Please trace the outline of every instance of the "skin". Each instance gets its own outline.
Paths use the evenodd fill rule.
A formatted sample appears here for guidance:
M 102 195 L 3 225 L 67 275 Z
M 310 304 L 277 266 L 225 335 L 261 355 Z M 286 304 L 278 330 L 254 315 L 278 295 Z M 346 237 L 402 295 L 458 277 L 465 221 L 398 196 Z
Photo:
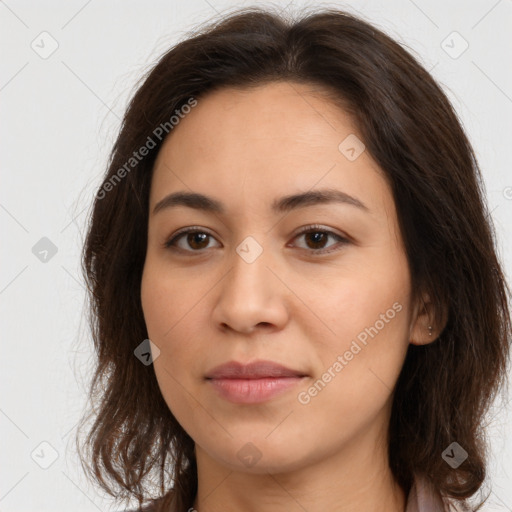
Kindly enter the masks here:
M 243 511 L 404 511 L 407 497 L 394 480 L 388 465 L 387 436 L 393 389 L 410 343 L 427 343 L 437 338 L 437 328 L 429 335 L 429 297 L 423 297 L 426 307 L 419 309 L 412 303 L 409 268 L 402 241 L 392 194 L 381 170 L 366 150 L 351 162 L 337 147 L 350 134 L 359 134 L 351 118 L 311 86 L 281 81 L 246 91 L 223 89 L 207 95 L 176 125 L 159 152 L 152 179 L 146 262 L 143 270 L 141 298 L 149 338 L 161 350 L 153 365 L 161 392 L 172 413 L 195 442 L 198 471 L 198 493 L 193 507 L 200 512 Z M 221 397 L 204 378 L 207 372 L 217 365 L 233 360 L 247 363 L 258 359 L 271 360 L 308 374 L 296 387 L 262 404 L 234 404 Z M 353 340 L 397 302 L 402 309 L 345 365 L 307 404 L 299 402 L 297 394 L 306 392 L 350 347 Z M 310 205 L 285 213 L 274 213 L 269 206 L 277 197 L 330 187 L 344 192 L 364 203 L 369 211 L 347 204 Z M 206 212 L 179 205 L 152 214 L 154 207 L 165 195 L 179 191 L 203 193 L 224 203 L 226 214 Z M 175 232 L 187 226 L 196 226 L 211 236 L 203 240 L 185 235 L 176 243 L 181 250 L 163 246 Z M 254 238 L 264 251 L 250 264 L 235 250 L 248 235 Z M 251 466 L 236 454 L 244 447 L 259 460 Z M 322 227 L 297 236 L 299 229 L 316 223 Z M 319 242 L 310 233 L 333 232 Z M 315 249 L 334 249 L 328 254 L 314 254 Z M 336 235 L 349 238 L 343 245 Z

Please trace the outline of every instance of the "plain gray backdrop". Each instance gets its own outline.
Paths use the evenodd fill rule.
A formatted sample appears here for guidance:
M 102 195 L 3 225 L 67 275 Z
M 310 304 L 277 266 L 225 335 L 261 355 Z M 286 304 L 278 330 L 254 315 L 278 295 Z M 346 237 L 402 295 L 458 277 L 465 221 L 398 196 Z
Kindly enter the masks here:
M 0 36 L 3 49 L 0 70 L 1 161 L 0 220 L 3 235 L 0 286 L 2 333 L 0 420 L 1 435 L 0 512 L 108 511 L 113 502 L 84 478 L 74 448 L 74 430 L 84 408 L 92 366 L 92 346 L 84 309 L 85 292 L 78 261 L 85 230 L 85 222 L 125 108 L 136 82 L 164 51 L 198 25 L 221 12 L 231 12 L 233 8 L 266 3 L 214 0 L 155 1 L 151 2 L 83 0 L 37 2 L 0 0 Z M 484 174 L 489 205 L 497 231 L 500 255 L 510 277 L 512 265 L 512 179 L 510 152 L 512 137 L 512 0 L 448 1 L 405 0 L 381 1 L 374 0 L 324 3 L 275 1 L 271 5 L 294 12 L 303 6 L 342 7 L 373 23 L 406 46 L 436 78 L 452 102 L 472 142 Z M 485 490 L 492 493 L 483 511 L 512 511 L 512 453 L 510 405 L 506 396 L 497 401 L 489 417 L 488 434 L 492 448 L 490 471 Z

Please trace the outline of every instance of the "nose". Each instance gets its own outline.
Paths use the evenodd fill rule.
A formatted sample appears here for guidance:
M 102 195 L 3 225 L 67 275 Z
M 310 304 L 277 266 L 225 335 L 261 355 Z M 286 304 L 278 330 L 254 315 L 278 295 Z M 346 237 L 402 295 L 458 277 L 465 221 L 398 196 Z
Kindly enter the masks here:
M 216 288 L 217 294 L 213 314 L 213 321 L 222 331 L 231 330 L 239 333 L 250 334 L 256 329 L 263 329 L 267 331 L 282 329 L 288 320 L 287 299 L 290 293 L 288 289 L 279 277 L 268 251 L 264 251 L 254 261 L 250 262 L 234 250 L 229 262 L 229 270 Z

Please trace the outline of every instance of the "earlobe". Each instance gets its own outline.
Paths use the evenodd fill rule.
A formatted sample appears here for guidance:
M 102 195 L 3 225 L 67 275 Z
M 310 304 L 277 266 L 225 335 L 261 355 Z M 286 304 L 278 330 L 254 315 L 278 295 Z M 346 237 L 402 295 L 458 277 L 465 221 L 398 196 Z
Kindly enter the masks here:
M 428 327 L 428 332 L 422 333 L 418 335 L 413 335 L 410 340 L 410 343 L 416 345 L 425 345 L 430 343 L 434 341 L 438 338 L 438 336 L 434 336 L 433 332 L 433 328 L 430 324 Z
M 425 293 L 422 298 L 422 309 L 416 308 L 412 326 L 410 330 L 410 334 L 409 339 L 411 344 L 418 345 L 425 345 L 436 341 L 446 324 L 446 319 L 447 315 L 443 312 L 443 319 L 439 326 L 434 320 L 439 316 L 435 314 L 434 305 L 431 301 L 429 295 Z

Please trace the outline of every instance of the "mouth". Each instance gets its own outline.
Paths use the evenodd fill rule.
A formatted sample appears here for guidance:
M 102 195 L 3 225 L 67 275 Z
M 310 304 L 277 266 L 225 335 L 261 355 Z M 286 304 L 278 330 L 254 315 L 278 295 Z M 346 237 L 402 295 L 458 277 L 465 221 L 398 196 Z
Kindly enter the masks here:
M 232 361 L 216 367 L 207 374 L 205 379 L 221 397 L 233 403 L 246 404 L 262 403 L 284 393 L 299 384 L 308 375 L 301 371 L 292 369 L 271 361 L 265 361 L 261 360 L 245 365 L 236 361 Z

